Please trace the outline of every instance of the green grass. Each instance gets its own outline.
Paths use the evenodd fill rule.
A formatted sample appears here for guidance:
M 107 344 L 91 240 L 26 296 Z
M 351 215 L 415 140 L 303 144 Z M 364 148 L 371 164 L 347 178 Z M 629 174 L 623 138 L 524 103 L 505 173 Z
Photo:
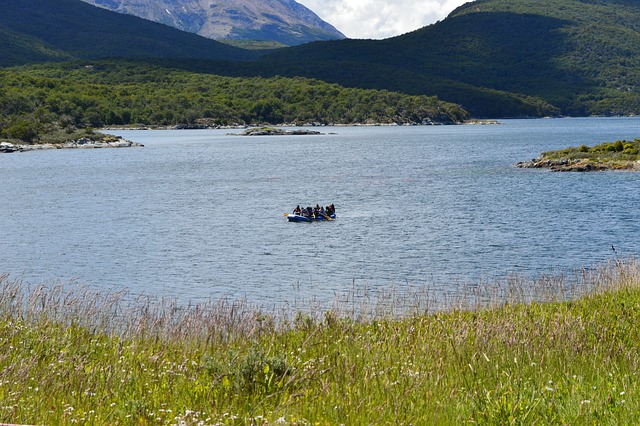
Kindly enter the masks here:
M 320 424 L 452 424 L 637 424 L 640 420 L 640 389 L 638 381 L 640 304 L 640 264 L 632 259 L 585 270 L 571 278 L 559 276 L 530 280 L 514 277 L 505 282 L 471 287 L 446 309 L 424 312 L 416 305 L 403 315 L 377 315 L 375 305 L 365 317 L 337 312 L 264 313 L 242 302 L 213 302 L 195 307 L 181 307 L 172 302 L 141 298 L 133 300 L 131 295 L 96 293 L 71 284 L 30 288 L 5 276 L 0 279 L 0 418 L 0 422 L 31 424 L 231 424 Z

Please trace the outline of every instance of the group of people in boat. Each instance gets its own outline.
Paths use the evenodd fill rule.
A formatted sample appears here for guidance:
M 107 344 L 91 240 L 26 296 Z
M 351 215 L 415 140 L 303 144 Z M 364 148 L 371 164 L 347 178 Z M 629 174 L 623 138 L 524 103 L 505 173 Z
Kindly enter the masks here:
M 325 217 L 330 217 L 335 214 L 335 208 L 334 204 L 329 205 L 325 207 L 316 204 L 316 207 L 311 207 L 301 208 L 299 204 L 293 211 L 293 215 L 294 214 L 311 218 Z

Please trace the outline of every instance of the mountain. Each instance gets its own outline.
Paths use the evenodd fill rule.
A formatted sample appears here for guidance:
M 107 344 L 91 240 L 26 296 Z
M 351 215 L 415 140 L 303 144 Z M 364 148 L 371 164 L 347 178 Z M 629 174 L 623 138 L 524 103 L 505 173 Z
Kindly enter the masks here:
M 170 58 L 174 60 L 194 59 L 205 60 L 248 60 L 259 54 L 247 51 L 143 19 L 119 14 L 95 7 L 78 0 L 0 0 L 0 67 L 36 62 L 55 61 L 78 58 L 85 59 L 110 58 Z
M 165 66 L 229 76 L 304 76 L 350 87 L 380 89 L 416 95 L 428 95 L 461 105 L 475 117 L 510 117 L 558 115 L 640 115 L 640 0 L 479 0 L 458 8 L 442 21 L 407 34 L 384 40 L 340 40 L 315 42 L 266 52 L 249 52 L 142 19 L 97 8 L 78 0 L 0 0 L 0 65 L 78 58 L 143 58 Z
M 636 0 L 479 0 L 460 7 L 441 22 L 401 36 L 381 41 L 351 40 L 310 44 L 276 51 L 260 59 L 245 71 L 267 75 L 302 75 L 353 87 L 385 89 L 415 94 L 428 94 L 461 104 L 476 116 L 567 115 L 598 115 L 640 114 L 640 2 Z
M 293 0 L 109 0 L 82 0 L 94 5 L 118 12 L 133 15 L 213 39 L 276 41 L 291 46 L 313 41 L 342 39 L 346 37 L 329 24 L 323 21 L 309 9 Z

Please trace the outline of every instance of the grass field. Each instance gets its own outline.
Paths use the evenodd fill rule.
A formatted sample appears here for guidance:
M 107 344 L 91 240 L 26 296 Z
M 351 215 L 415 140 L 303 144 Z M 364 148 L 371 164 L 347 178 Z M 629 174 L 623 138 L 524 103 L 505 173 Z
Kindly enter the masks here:
M 533 281 L 521 278 L 476 287 L 447 309 L 386 315 L 372 313 L 357 318 L 337 310 L 319 312 L 264 313 L 243 302 L 220 301 L 185 308 L 171 302 L 119 293 L 97 293 L 73 284 L 30 287 L 5 276 L 0 281 L 0 422 L 25 424 L 214 425 L 262 425 L 273 424 L 312 425 L 411 424 L 415 425 L 504 424 L 530 425 L 567 424 L 640 424 L 638 365 L 640 358 L 640 262 L 630 258 L 583 270 L 571 277 L 541 277 Z

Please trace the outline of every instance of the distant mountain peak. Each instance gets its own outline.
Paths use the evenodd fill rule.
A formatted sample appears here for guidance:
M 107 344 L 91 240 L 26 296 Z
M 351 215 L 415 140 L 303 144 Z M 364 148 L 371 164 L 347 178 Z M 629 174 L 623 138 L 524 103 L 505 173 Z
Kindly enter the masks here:
M 343 39 L 344 35 L 331 25 L 321 19 L 312 11 L 293 0 L 115 0 L 82 0 L 88 3 L 113 11 L 133 15 L 213 39 L 276 41 L 288 45 L 296 45 L 312 41 Z

